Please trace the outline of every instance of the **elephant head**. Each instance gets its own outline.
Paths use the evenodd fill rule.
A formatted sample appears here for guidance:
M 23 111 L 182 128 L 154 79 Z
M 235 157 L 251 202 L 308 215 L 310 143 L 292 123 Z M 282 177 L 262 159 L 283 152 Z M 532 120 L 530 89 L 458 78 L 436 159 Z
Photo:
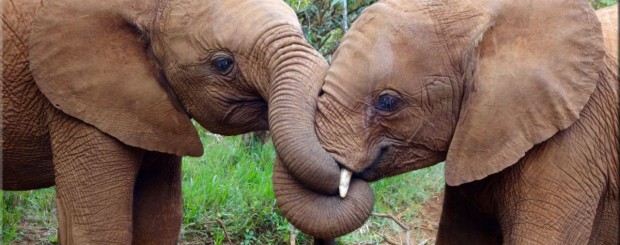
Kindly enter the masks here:
M 314 115 L 316 101 L 327 67 L 326 60 L 305 41 L 296 14 L 281 0 L 250 1 L 243 0 L 209 1 L 185 0 L 106 1 L 84 0 L 45 1 L 34 22 L 29 44 L 32 73 L 41 91 L 55 107 L 70 115 L 94 126 L 128 145 L 148 150 L 181 155 L 202 155 L 202 147 L 190 117 L 212 132 L 228 135 L 271 128 L 273 140 L 283 161 L 299 167 L 293 172 L 313 188 L 324 191 L 337 188 L 338 167 L 321 147 L 314 131 Z M 327 165 L 309 164 L 308 160 L 322 154 L 326 160 L 316 161 L 333 165 L 330 173 Z M 309 172 L 319 179 L 307 177 Z
M 599 21 L 587 1 L 494 1 L 480 0 L 458 1 L 421 1 L 385 0 L 367 8 L 344 37 L 334 56 L 319 97 L 316 118 L 317 133 L 324 147 L 342 167 L 354 173 L 354 178 L 372 181 L 429 166 L 445 160 L 445 178 L 448 185 L 455 186 L 481 179 L 515 164 L 530 148 L 568 127 L 579 118 L 580 113 L 596 86 L 604 54 Z M 340 221 L 348 219 L 357 210 L 333 210 L 332 220 Z M 324 210 L 335 204 L 324 202 L 307 210 Z M 312 195 L 304 190 L 299 190 L 297 196 Z M 300 198 L 286 192 L 286 199 Z M 356 190 L 349 190 L 350 195 L 357 196 Z

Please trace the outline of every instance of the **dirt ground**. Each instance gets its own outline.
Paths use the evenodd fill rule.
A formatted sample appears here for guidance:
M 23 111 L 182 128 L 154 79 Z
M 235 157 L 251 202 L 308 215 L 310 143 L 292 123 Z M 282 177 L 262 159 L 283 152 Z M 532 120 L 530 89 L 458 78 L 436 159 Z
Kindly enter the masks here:
M 418 230 L 421 234 L 418 240 L 419 242 L 414 244 L 420 244 L 421 242 L 428 241 L 426 244 L 435 244 L 435 239 L 437 232 L 443 201 L 443 191 L 434 196 L 429 199 L 424 205 L 418 217 L 419 221 L 417 225 Z
M 383 236 L 384 240 L 384 244 L 394 244 L 392 245 L 409 244 L 414 245 L 435 244 L 435 239 L 437 232 L 443 201 L 443 191 L 431 197 L 426 203 L 424 203 L 419 213 L 415 218 L 403 225 L 409 228 L 409 232 L 404 231 L 397 234 L 386 234 Z M 407 242 L 407 236 L 409 236 L 409 242 Z

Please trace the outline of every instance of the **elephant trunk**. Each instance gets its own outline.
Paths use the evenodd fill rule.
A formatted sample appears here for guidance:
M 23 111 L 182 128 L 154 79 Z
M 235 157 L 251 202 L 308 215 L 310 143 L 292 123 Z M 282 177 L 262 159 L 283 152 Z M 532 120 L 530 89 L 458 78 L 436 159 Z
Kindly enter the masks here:
M 294 32 L 279 31 L 270 43 L 273 51 L 270 61 L 272 83 L 270 88 L 269 109 L 269 122 L 273 141 L 279 156 L 291 174 L 308 188 L 320 193 L 335 194 L 338 188 L 340 172 L 339 166 L 320 144 L 314 129 L 314 113 L 316 109 L 316 102 L 328 65 L 323 57 L 310 46 L 303 38 L 299 30 Z
M 351 232 L 363 225 L 370 215 L 374 204 L 372 190 L 368 184 L 362 180 L 358 179 L 354 179 L 351 183 L 349 189 L 349 193 L 345 199 L 337 195 L 325 195 L 317 193 L 307 189 L 291 176 L 278 157 L 275 163 L 273 173 L 273 178 L 274 190 L 278 206 L 286 218 L 296 227 L 305 233 L 310 235 L 316 238 L 327 239 L 338 237 Z
M 304 232 L 315 237 L 327 239 L 336 237 L 350 232 L 361 226 L 370 215 L 373 205 L 372 191 L 365 181 L 353 180 L 347 198 L 338 197 L 338 189 L 340 178 L 340 168 L 333 158 L 322 148 L 315 132 L 314 119 L 316 108 L 316 103 L 328 65 L 322 56 L 306 42 L 299 30 L 284 31 L 280 29 L 263 42 L 269 44 L 271 73 L 270 78 L 272 82 L 269 95 L 269 121 L 272 138 L 278 154 L 274 168 L 273 181 L 277 204 L 285 216 L 291 223 Z

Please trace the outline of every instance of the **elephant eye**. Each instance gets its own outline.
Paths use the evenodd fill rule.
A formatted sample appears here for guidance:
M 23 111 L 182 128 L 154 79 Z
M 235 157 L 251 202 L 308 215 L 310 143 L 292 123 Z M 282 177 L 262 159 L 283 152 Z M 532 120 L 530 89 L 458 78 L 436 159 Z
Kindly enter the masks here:
M 400 99 L 395 96 L 388 94 L 384 94 L 379 96 L 378 100 L 374 106 L 375 109 L 380 111 L 391 112 L 397 109 L 400 104 Z
M 227 75 L 231 71 L 234 64 L 234 62 L 232 59 L 228 58 L 219 58 L 215 60 L 212 65 L 219 71 L 223 74 Z

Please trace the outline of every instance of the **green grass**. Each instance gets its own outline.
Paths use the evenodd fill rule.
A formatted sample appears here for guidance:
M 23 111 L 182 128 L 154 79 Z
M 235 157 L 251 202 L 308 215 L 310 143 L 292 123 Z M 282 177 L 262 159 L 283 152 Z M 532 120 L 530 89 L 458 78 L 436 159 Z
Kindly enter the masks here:
M 1 211 L 2 221 L 2 239 L 1 244 L 23 243 L 34 242 L 37 244 L 57 243 L 56 232 L 57 224 L 55 216 L 55 192 L 53 188 L 46 189 L 16 192 L 2 191 L 2 207 Z
M 184 217 L 181 236 L 182 244 L 222 244 L 227 242 L 224 227 L 234 244 L 288 244 L 290 233 L 289 224 L 277 209 L 271 183 L 272 164 L 275 156 L 273 145 L 269 142 L 263 146 L 256 143 L 247 148 L 240 137 L 223 137 L 210 134 L 201 129 L 200 133 L 205 149 L 205 154 L 199 158 L 184 158 L 183 173 Z M 47 189 L 19 192 L 2 192 L 2 244 L 20 244 L 27 243 L 42 244 L 57 243 L 54 195 L 54 188 Z M 420 204 L 443 187 L 443 165 L 417 171 L 379 181 L 372 184 L 375 194 L 375 212 L 397 214 L 406 222 L 413 221 Z M 340 239 L 343 244 L 360 243 L 375 243 L 382 240 L 381 234 L 400 231 L 398 227 L 389 219 L 372 217 L 363 229 L 365 232 L 356 231 Z M 308 244 L 312 240 L 302 234 L 298 234 L 296 240 L 298 244 Z
M 224 226 L 232 239 L 241 244 L 277 243 L 289 238 L 283 236 L 288 228 L 286 220 L 276 212 L 276 206 L 271 184 L 272 163 L 275 155 L 272 144 L 268 144 L 263 147 L 259 144 L 253 144 L 249 147 L 238 137 L 220 137 L 203 133 L 202 139 L 205 144 L 205 155 L 200 158 L 185 158 L 183 166 L 184 176 L 183 190 L 184 198 L 184 221 L 182 239 L 188 241 L 209 241 L 217 244 L 227 241 L 224 232 Z

